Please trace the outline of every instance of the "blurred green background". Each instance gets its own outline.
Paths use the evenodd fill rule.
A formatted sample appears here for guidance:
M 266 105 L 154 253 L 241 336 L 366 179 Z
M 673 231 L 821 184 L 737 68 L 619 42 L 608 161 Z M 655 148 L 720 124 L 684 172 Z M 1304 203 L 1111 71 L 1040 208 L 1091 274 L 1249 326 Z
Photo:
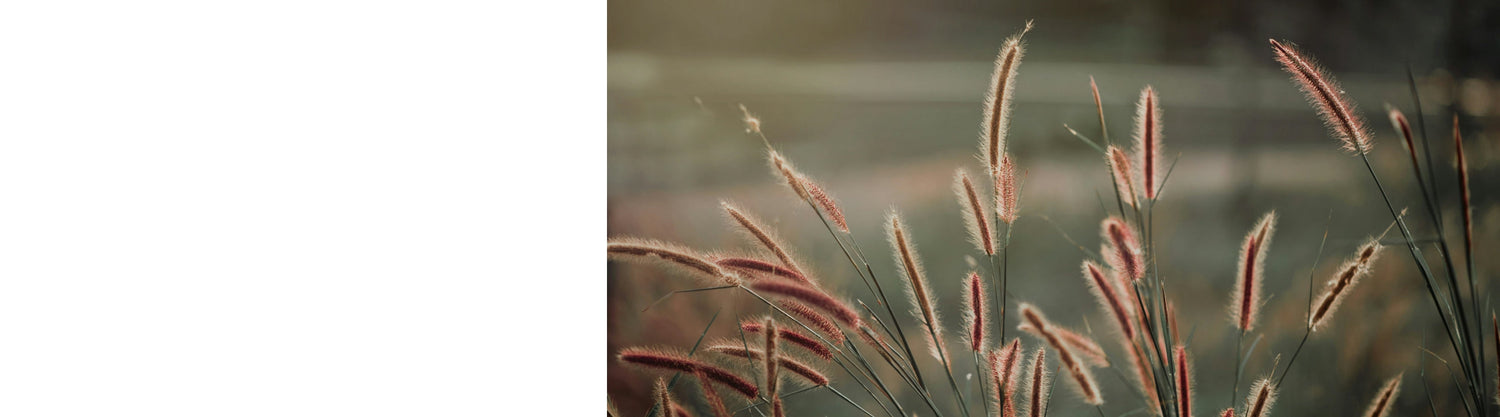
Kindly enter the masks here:
M 818 219 L 768 171 L 762 142 L 745 131 L 737 105 L 743 104 L 762 119 L 765 134 L 780 151 L 837 198 L 882 282 L 899 286 L 881 222 L 892 207 L 902 212 L 928 270 L 947 327 L 959 327 L 959 283 L 977 252 L 968 243 L 950 183 L 955 167 L 979 173 L 976 151 L 982 102 L 1000 43 L 1034 18 L 1018 80 L 1008 148 L 1025 174 L 1022 216 L 1014 228 L 1009 290 L 1066 326 L 1100 330 L 1099 339 L 1112 338 L 1077 269 L 1086 249 L 1098 250 L 1098 226 L 1112 193 L 1100 154 L 1064 130 L 1064 123 L 1098 141 L 1100 128 L 1088 84 L 1092 75 L 1098 82 L 1112 140 L 1129 140 L 1139 89 L 1152 84 L 1161 95 L 1166 157 L 1177 162 L 1154 216 L 1158 255 L 1196 363 L 1198 414 L 1206 415 L 1229 406 L 1235 337 L 1225 313 L 1241 239 L 1259 215 L 1274 208 L 1281 220 L 1268 255 L 1264 311 L 1241 388 L 1287 359 L 1301 337 L 1310 273 L 1318 289 L 1361 239 L 1384 231 L 1391 219 L 1360 159 L 1341 153 L 1301 94 L 1274 63 L 1266 38 L 1287 39 L 1322 61 L 1359 105 L 1377 141 L 1372 160 L 1399 206 L 1410 207 L 1417 236 L 1435 237 L 1403 151 L 1382 109 L 1388 103 L 1416 118 L 1405 72 L 1409 64 L 1417 77 L 1450 234 L 1458 227 L 1450 123 L 1459 114 L 1471 169 L 1477 253 L 1492 253 L 1500 237 L 1492 128 L 1500 111 L 1500 6 L 1492 2 L 1346 1 L 1214 2 L 1184 1 L 971 2 L 618 0 L 609 2 L 608 137 L 609 236 L 653 237 L 707 250 L 752 249 L 726 222 L 718 203 L 733 201 L 772 224 L 827 288 L 874 303 Z M 1406 372 L 1395 414 L 1430 415 L 1420 375 L 1424 347 L 1453 360 L 1420 276 L 1404 247 L 1393 245 L 1340 309 L 1330 330 L 1313 335 L 1284 385 L 1277 416 L 1362 411 L 1386 379 Z M 744 294 L 710 293 L 676 297 L 641 311 L 666 292 L 698 286 L 682 276 L 612 262 L 609 279 L 608 394 L 628 416 L 648 409 L 651 374 L 619 366 L 612 357 L 621 347 L 643 345 L 691 346 L 714 312 L 724 308 L 709 336 L 730 336 L 739 317 L 766 312 Z M 1097 369 L 1109 415 L 1127 414 L 1143 406 L 1136 393 L 1109 369 Z M 1461 414 L 1447 371 L 1428 355 L 1427 378 L 1439 415 Z M 787 400 L 793 415 L 853 415 L 857 412 L 830 394 L 818 393 Z M 1059 379 L 1053 415 L 1093 415 Z M 1481 302 L 1487 302 L 1495 260 L 1477 255 Z M 1131 372 L 1116 344 L 1102 340 L 1121 373 Z M 961 384 L 974 367 L 966 353 L 954 358 Z M 869 397 L 852 384 L 844 392 L 872 407 Z M 837 387 L 850 377 L 830 366 Z M 936 378 L 941 370 L 929 362 L 923 372 Z M 1326 229 L 1328 242 L 1320 259 L 1317 249 Z

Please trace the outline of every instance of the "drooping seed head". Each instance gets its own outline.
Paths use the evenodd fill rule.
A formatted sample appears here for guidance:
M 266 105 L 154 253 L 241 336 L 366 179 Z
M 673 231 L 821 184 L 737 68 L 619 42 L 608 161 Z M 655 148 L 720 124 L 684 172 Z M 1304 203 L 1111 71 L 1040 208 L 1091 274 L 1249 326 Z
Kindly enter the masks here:
M 818 313 L 812 307 L 795 300 L 785 299 L 776 301 L 776 305 L 789 314 L 796 317 L 803 323 L 819 332 L 832 341 L 835 345 L 842 344 L 845 339 L 844 333 L 839 328 L 836 323 L 826 315 Z
M 1097 367 L 1107 367 L 1110 365 L 1105 352 L 1100 345 L 1091 338 L 1075 331 L 1061 326 L 1053 326 L 1051 328 L 1074 353 L 1086 361 L 1089 365 Z
M 789 252 L 780 244 L 772 231 L 750 215 L 730 203 L 721 201 L 721 205 L 730 219 L 736 224 L 751 238 L 760 244 L 778 258 L 786 268 L 801 273 L 800 269 Z
M 1246 411 L 1246 417 L 1264 417 L 1269 415 L 1269 412 L 1276 399 L 1275 385 L 1271 383 L 1270 378 L 1262 378 L 1252 385 L 1251 389 L 1244 408 Z
M 818 207 L 820 207 L 828 218 L 834 222 L 834 225 L 844 232 L 849 232 L 849 228 L 843 213 L 836 204 L 836 200 L 828 194 L 815 182 L 808 178 L 801 178 L 804 187 Z
M 784 182 L 797 196 L 805 201 L 814 201 L 803 180 L 803 176 L 796 170 L 791 163 L 784 158 L 781 154 L 774 150 L 768 150 L 768 161 L 774 173 L 783 178 Z
M 806 276 L 799 272 L 777 264 L 758 259 L 739 257 L 722 257 L 712 261 L 717 265 L 734 271 L 743 278 L 755 279 L 763 275 L 767 275 L 807 285 L 814 284 Z
M 1101 234 L 1105 244 L 1102 252 L 1108 265 L 1113 269 L 1120 272 L 1132 280 L 1137 280 L 1145 277 L 1145 263 L 1139 241 L 1127 223 L 1115 216 L 1110 216 L 1103 221 L 1101 227 Z
M 1148 365 L 1149 361 L 1145 356 L 1145 352 L 1131 341 L 1121 339 L 1122 348 L 1131 353 L 1132 365 L 1137 377 L 1137 387 L 1147 400 L 1148 410 L 1152 410 L 1157 415 L 1163 415 L 1159 399 L 1157 395 L 1153 369 Z
M 1398 395 L 1401 381 L 1403 374 L 1398 374 L 1386 383 L 1382 389 L 1377 395 L 1369 407 L 1364 414 L 1365 417 L 1383 417 L 1388 414 L 1391 407 Z
M 1155 199 L 1158 191 L 1159 185 L 1158 181 L 1161 174 L 1161 147 L 1162 143 L 1161 124 L 1161 113 L 1156 93 L 1151 86 L 1147 86 L 1142 90 L 1137 107 L 1135 140 L 1137 145 L 1135 151 L 1140 159 L 1140 176 L 1142 189 L 1146 199 Z
M 748 284 L 751 289 L 799 301 L 831 315 L 838 321 L 850 327 L 857 328 L 861 322 L 857 313 L 844 302 L 816 288 L 805 285 L 779 281 L 758 281 Z
M 1309 318 L 1308 325 L 1313 332 L 1325 327 L 1332 315 L 1347 296 L 1354 285 L 1363 277 L 1371 274 L 1371 266 L 1377 259 L 1383 247 L 1376 238 L 1371 238 L 1357 250 L 1354 256 L 1345 261 L 1329 281 L 1324 291 L 1319 297 Z
M 1111 171 L 1111 175 L 1120 200 L 1131 207 L 1135 207 L 1137 202 L 1136 187 L 1138 182 L 1135 177 L 1135 172 L 1132 167 L 1129 159 L 1124 150 L 1112 145 L 1106 150 L 1106 161 Z
M 777 355 L 777 365 L 815 386 L 827 385 L 830 381 L 824 373 L 809 365 L 787 355 Z M 711 344 L 707 349 L 708 351 L 740 358 L 745 358 L 755 361 L 763 360 L 766 356 L 763 350 L 751 348 L 747 349 L 738 341 L 722 341 Z
M 1070 347 L 1054 326 L 1050 324 L 1038 309 L 1028 303 L 1020 303 L 1020 309 L 1023 323 L 1017 328 L 1040 338 L 1058 353 L 1059 359 L 1067 370 L 1085 403 L 1092 405 L 1100 405 L 1104 402 L 1091 372 L 1081 361 L 1075 353 L 1074 348 Z
M 746 379 L 720 367 L 691 358 L 676 349 L 640 347 L 630 347 L 621 350 L 617 358 L 622 362 L 649 368 L 661 369 L 689 373 L 702 373 L 707 379 L 731 389 L 747 398 L 752 399 L 756 398 L 759 392 L 755 384 Z
M 982 280 L 977 272 L 970 272 L 963 292 L 965 332 L 973 352 L 980 352 L 984 348 L 986 335 L 985 330 L 988 326 L 987 318 L 985 314 L 986 306 L 985 292 Z
M 1013 94 L 1018 67 L 1024 54 L 1024 44 L 1021 39 L 1033 27 L 1029 20 L 1024 30 L 1004 41 L 996 59 L 990 87 L 987 91 L 980 144 L 981 154 L 985 155 L 987 167 L 992 173 L 998 168 L 1001 156 L 1005 151 L 1005 139 L 1010 121 L 1010 115 L 1014 100 Z
M 1242 245 L 1234 290 L 1231 298 L 1233 302 L 1229 309 L 1231 319 L 1237 328 L 1243 331 L 1250 331 L 1254 326 L 1256 316 L 1260 307 L 1260 297 L 1265 255 L 1271 242 L 1276 222 L 1276 215 L 1274 209 L 1263 216 L 1247 234 Z
M 779 380 L 777 376 L 777 362 L 775 359 L 778 355 L 778 348 L 779 330 L 776 322 L 773 317 L 767 317 L 763 323 L 765 331 L 764 340 L 764 352 L 765 384 L 768 397 L 773 399 L 778 398 L 778 390 Z
M 1100 305 L 1102 311 L 1112 317 L 1127 341 L 1135 338 L 1135 328 L 1132 324 L 1134 320 L 1134 308 L 1129 303 L 1129 299 L 1122 294 L 1120 286 L 1125 284 L 1107 278 L 1099 266 L 1091 261 L 1084 261 L 1083 266 L 1083 272 L 1084 278 Z
M 1269 41 L 1276 55 L 1276 59 L 1306 95 L 1333 134 L 1342 144 L 1343 149 L 1352 153 L 1364 154 L 1369 152 L 1373 144 L 1367 131 L 1363 120 L 1359 115 L 1353 102 L 1349 100 L 1337 82 L 1311 58 L 1301 53 L 1289 44 L 1284 44 L 1273 39 Z
M 702 256 L 690 249 L 658 241 L 632 238 L 616 238 L 609 240 L 607 250 L 608 258 L 629 262 L 644 262 L 685 271 L 716 285 L 739 285 L 742 279 L 736 274 L 708 261 Z
M 780 326 L 777 330 L 777 340 L 784 341 L 802 348 L 816 356 L 828 360 L 832 360 L 832 352 L 828 346 L 798 331 L 787 326 Z M 746 332 L 751 333 L 762 333 L 765 327 L 762 322 L 747 320 L 741 322 L 741 329 Z
M 931 355 L 942 358 L 944 350 L 941 334 L 942 327 L 935 309 L 921 263 L 914 249 L 908 233 L 902 224 L 899 215 L 893 209 L 888 217 L 888 237 L 900 270 L 907 283 L 906 291 L 916 310 L 915 314 L 923 320 L 923 325 L 928 328 L 927 337 Z
M 978 249 L 987 255 L 995 255 L 994 239 L 990 227 L 987 212 L 969 176 L 962 168 L 955 173 L 953 189 L 961 206 L 961 212 L 969 233 L 970 240 Z

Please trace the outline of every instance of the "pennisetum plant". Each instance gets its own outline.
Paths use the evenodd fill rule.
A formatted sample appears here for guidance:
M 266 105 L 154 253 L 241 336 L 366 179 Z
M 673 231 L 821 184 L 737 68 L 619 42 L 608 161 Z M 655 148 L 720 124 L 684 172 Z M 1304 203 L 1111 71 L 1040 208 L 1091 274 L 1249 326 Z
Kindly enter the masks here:
M 737 321 L 738 338 L 716 339 L 700 349 L 713 318 L 690 350 L 671 347 L 628 347 L 618 351 L 617 360 L 646 371 L 675 373 L 670 379 L 655 379 L 651 415 L 685 415 L 683 404 L 706 404 L 715 416 L 730 416 L 752 409 L 758 415 L 787 415 L 787 399 L 808 392 L 827 392 L 864 416 L 969 416 L 981 408 L 987 416 L 1046 416 L 1051 397 L 1051 372 L 1065 373 L 1080 402 L 1104 417 L 1106 404 L 1162 417 L 1191 417 L 1197 401 L 1193 383 L 1197 375 L 1183 335 L 1154 237 L 1154 214 L 1174 167 L 1163 152 L 1162 103 L 1158 90 L 1146 85 L 1137 96 L 1131 148 L 1111 142 L 1099 87 L 1091 76 L 1088 85 L 1097 110 L 1102 145 L 1068 127 L 1069 131 L 1097 151 L 1117 204 L 1101 219 L 1098 254 L 1082 248 L 1081 276 L 1112 330 L 1098 335 L 1049 320 L 1035 304 L 1018 303 L 1019 318 L 1009 319 L 1008 252 L 1020 213 L 1021 184 L 1013 153 L 1006 147 L 1026 34 L 1031 22 L 1001 45 L 986 93 L 977 155 L 989 184 L 956 166 L 952 186 L 974 252 L 988 259 L 989 268 L 977 267 L 961 277 L 930 277 L 959 284 L 963 319 L 955 337 L 946 332 L 937 307 L 945 300 L 924 270 L 908 222 L 892 209 L 883 222 L 894 262 L 871 262 L 859 244 L 848 218 L 827 189 L 796 168 L 765 134 L 765 123 L 742 106 L 747 132 L 763 141 L 771 174 L 817 217 L 866 290 L 850 301 L 814 274 L 819 265 L 798 261 L 793 246 L 743 206 L 721 203 L 731 228 L 747 236 L 752 251 L 702 251 L 671 243 L 625 236 L 608 240 L 608 259 L 652 265 L 691 277 L 707 287 L 675 291 L 669 294 L 742 293 L 770 314 Z M 1306 94 L 1340 146 L 1364 161 L 1427 287 L 1461 373 L 1460 396 L 1469 415 L 1486 414 L 1489 382 L 1475 284 L 1473 224 L 1468 166 L 1457 119 L 1453 126 L 1467 292 L 1445 239 L 1441 203 L 1424 129 L 1413 129 L 1403 113 L 1392 107 L 1387 113 L 1404 146 L 1434 230 L 1446 276 L 1436 275 L 1368 159 L 1375 141 L 1355 107 L 1331 76 L 1291 44 L 1272 40 L 1270 45 L 1278 62 Z M 1256 322 L 1272 296 L 1266 296 L 1267 255 L 1278 218 L 1272 209 L 1246 232 L 1234 274 L 1223 274 L 1229 286 L 1227 320 L 1237 335 L 1230 403 L 1218 416 L 1268 417 L 1279 390 L 1311 334 L 1330 328 L 1334 314 L 1381 257 L 1384 233 L 1363 243 L 1334 271 L 1316 297 L 1310 285 L 1304 335 L 1283 369 L 1278 359 L 1238 405 L 1239 383 L 1247 362 L 1244 341 L 1247 332 L 1275 333 L 1277 321 Z M 961 340 L 971 355 L 978 384 L 959 385 L 947 337 Z M 1376 417 L 1391 414 L 1401 384 L 1399 374 L 1378 391 L 1365 414 Z M 1094 375 L 1094 367 L 1116 372 L 1138 398 L 1107 396 Z M 678 397 L 672 390 L 680 376 L 698 381 L 702 398 Z M 1021 338 L 1007 338 L 1006 330 L 1013 325 L 1036 343 L 1033 352 L 1024 351 Z M 934 383 L 922 369 L 936 363 L 948 384 Z M 1112 366 L 1111 354 L 1128 356 L 1130 369 Z M 903 300 L 883 290 L 893 284 L 907 292 Z M 1500 348 L 1500 326 L 1492 314 L 1492 335 Z

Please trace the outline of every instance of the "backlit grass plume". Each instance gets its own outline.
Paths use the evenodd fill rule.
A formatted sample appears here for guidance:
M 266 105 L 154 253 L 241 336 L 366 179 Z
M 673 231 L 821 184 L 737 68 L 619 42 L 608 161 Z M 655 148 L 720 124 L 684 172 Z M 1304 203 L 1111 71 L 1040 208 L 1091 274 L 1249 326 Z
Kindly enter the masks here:
M 1177 346 L 1174 351 L 1173 357 L 1175 394 L 1177 401 L 1178 416 L 1183 417 L 1191 417 L 1192 413 L 1192 367 L 1187 354 L 1185 346 Z
M 956 171 L 953 187 L 959 201 L 963 218 L 969 232 L 971 242 L 981 251 L 987 255 L 994 255 L 996 249 L 985 209 L 973 183 L 968 175 L 963 169 Z
M 739 276 L 707 260 L 701 255 L 689 249 L 658 241 L 629 238 L 610 239 L 607 248 L 608 256 L 612 259 L 630 262 L 646 262 L 686 271 L 715 284 L 724 285 L 739 285 L 741 281 Z
M 1146 199 L 1155 199 L 1158 191 L 1158 180 L 1162 173 L 1161 167 L 1162 143 L 1160 104 L 1155 91 L 1150 85 L 1142 90 L 1137 106 L 1135 141 L 1135 151 L 1140 159 L 1140 171 L 1141 187 Z
M 825 374 L 808 364 L 786 355 L 777 355 L 777 365 L 810 384 L 817 386 L 829 385 L 830 380 Z M 739 341 L 726 341 L 716 343 L 708 347 L 708 351 L 741 358 L 745 358 L 755 361 L 763 361 L 765 357 L 764 351 L 752 348 L 748 349 L 743 347 Z
M 1018 377 L 1023 366 L 1021 363 L 1023 359 L 1019 339 L 1013 339 L 1003 348 L 991 351 L 988 358 L 991 382 L 993 387 L 992 396 L 1001 417 L 1012 417 L 1016 416 L 1015 395 Z
M 720 367 L 691 358 L 677 350 L 665 348 L 632 347 L 623 349 L 617 357 L 621 362 L 645 367 L 689 373 L 700 373 L 706 378 L 719 385 L 726 387 L 748 399 L 755 399 L 759 393 L 757 386 L 749 380 Z
M 1083 274 L 1086 282 L 1105 313 L 1113 318 L 1116 324 L 1126 339 L 1132 341 L 1135 337 L 1135 328 L 1132 324 L 1134 320 L 1133 313 L 1135 309 L 1130 303 L 1129 298 L 1121 292 L 1120 286 L 1123 285 L 1107 278 L 1104 272 L 1098 265 L 1091 261 L 1084 261 L 1083 266 Z
M 1370 151 L 1372 144 L 1371 138 L 1352 101 L 1348 100 L 1339 84 L 1310 58 L 1302 54 L 1291 45 L 1284 44 L 1273 39 L 1269 41 L 1276 55 L 1276 59 L 1307 96 L 1335 137 L 1341 141 L 1343 149 L 1350 152 L 1364 154 Z
M 992 173 L 996 172 L 1000 166 L 1001 156 L 1005 151 L 1005 139 L 1010 122 L 1010 115 L 1014 100 L 1015 80 L 1021 60 L 1025 52 L 1023 37 L 1033 27 L 1028 20 L 1024 30 L 1005 40 L 995 62 L 995 67 L 985 102 L 983 132 L 980 145 L 981 151 L 986 157 L 987 168 Z
M 1051 383 L 1051 379 L 1046 366 L 1046 360 L 1045 349 L 1038 348 L 1030 363 L 1029 378 L 1027 384 L 1027 396 L 1028 400 L 1027 417 L 1045 417 Z
M 1372 238 L 1358 248 L 1355 256 L 1349 259 L 1339 267 L 1335 276 L 1328 282 L 1325 290 L 1318 298 L 1312 313 L 1309 317 L 1309 326 L 1314 332 L 1325 327 L 1329 319 L 1340 304 L 1347 296 L 1353 286 L 1363 277 L 1370 274 L 1372 264 L 1377 258 L 1383 248 L 1376 239 Z
M 1012 225 L 1019 216 L 1019 194 L 1016 168 L 1012 159 L 1008 153 L 1002 156 L 999 168 L 995 173 L 994 191 L 996 203 L 996 214 L 1000 221 Z
M 838 321 L 852 328 L 857 328 L 860 324 L 860 317 L 854 310 L 845 303 L 818 289 L 810 286 L 800 284 L 777 281 L 759 281 L 748 284 L 751 289 L 783 297 L 794 299 L 829 314 Z
M 1120 200 L 1131 207 L 1135 207 L 1137 202 L 1136 191 L 1136 181 L 1133 180 L 1135 173 L 1132 168 L 1128 155 L 1121 149 L 1112 145 L 1106 149 L 1106 162 L 1109 166 L 1112 178 Z
M 785 341 L 789 343 L 800 347 L 817 356 L 826 360 L 832 360 L 832 352 L 826 345 L 794 329 L 782 326 L 779 326 L 776 330 L 776 338 L 781 341 Z M 746 320 L 741 322 L 741 329 L 748 333 L 760 333 L 764 332 L 766 327 L 764 322 L 758 321 Z
M 1256 316 L 1260 308 L 1263 277 L 1264 259 L 1274 233 L 1276 215 L 1273 209 L 1262 217 L 1247 234 L 1242 244 L 1234 291 L 1231 297 L 1230 316 L 1236 327 L 1242 331 L 1250 331 L 1254 326 Z
M 1092 373 L 1053 326 L 1038 309 L 1028 303 L 1021 303 L 1020 308 L 1022 323 L 1018 328 L 1041 339 L 1056 351 L 1063 366 L 1067 370 L 1084 402 L 1091 405 L 1101 405 L 1103 400 Z
M 1398 396 L 1402 375 L 1400 373 L 1387 382 L 1371 403 L 1371 404 L 1364 414 L 1365 417 L 1385 417 L 1389 412 L 1392 404 Z
M 761 223 L 742 210 L 727 202 L 720 202 L 728 217 L 741 227 L 743 231 L 772 253 L 785 267 L 800 274 L 801 270 L 791 256 L 769 229 L 761 225 Z
M 971 271 L 966 281 L 963 292 L 965 333 L 969 342 L 969 346 L 973 352 L 981 352 L 985 346 L 986 330 L 988 324 L 985 312 L 987 307 L 983 283 L 979 274 Z
M 1245 417 L 1264 417 L 1269 415 L 1269 412 L 1276 399 L 1276 388 L 1269 378 L 1262 378 L 1252 385 L 1246 401 L 1245 412 Z
M 1104 242 L 1101 251 L 1108 265 L 1128 278 L 1134 280 L 1142 279 L 1145 275 L 1145 262 L 1139 241 L 1130 227 L 1118 217 L 1110 216 L 1101 223 L 1101 234 Z
M 898 263 L 898 267 L 907 284 L 907 294 L 928 332 L 929 347 L 933 356 L 940 357 L 944 354 L 941 327 L 938 317 L 921 262 L 914 250 L 907 231 L 901 222 L 899 214 L 892 211 L 888 217 L 887 235 Z

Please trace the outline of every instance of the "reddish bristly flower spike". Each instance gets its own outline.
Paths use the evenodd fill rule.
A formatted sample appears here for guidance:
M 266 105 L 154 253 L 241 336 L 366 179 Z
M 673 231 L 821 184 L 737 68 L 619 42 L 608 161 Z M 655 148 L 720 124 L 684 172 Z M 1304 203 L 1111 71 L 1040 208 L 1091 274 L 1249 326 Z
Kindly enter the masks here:
M 1140 170 L 1141 186 L 1146 199 L 1155 199 L 1157 194 L 1159 185 L 1158 181 L 1161 174 L 1162 136 L 1160 108 L 1156 93 L 1150 85 L 1142 90 L 1137 108 L 1135 141 L 1136 147 L 1135 151 L 1140 159 Z
M 1108 266 L 1132 280 L 1137 280 L 1145 277 L 1145 263 L 1140 244 L 1131 228 L 1121 219 L 1111 215 L 1103 221 L 1101 227 L 1101 235 L 1106 244 L 1102 251 Z
M 797 301 L 791 300 L 779 300 L 776 303 L 781 309 L 798 318 L 805 324 L 821 333 L 836 345 L 844 343 L 845 338 L 844 333 L 838 328 L 837 324 L 826 316 L 818 313 L 807 305 Z
M 968 277 L 967 284 L 964 288 L 963 294 L 964 304 L 964 318 L 967 336 L 972 351 L 977 352 L 982 351 L 985 345 L 985 330 L 988 326 L 985 313 L 986 305 L 985 293 L 981 277 L 975 272 L 971 272 Z
M 1106 159 L 1119 197 L 1123 202 L 1131 207 L 1135 207 L 1137 201 L 1135 176 L 1127 154 L 1121 149 L 1112 145 L 1106 150 Z
M 994 71 L 991 78 L 991 84 L 986 96 L 980 148 L 985 157 L 986 166 L 992 173 L 998 168 L 1001 157 L 1005 150 L 1005 139 L 1010 121 L 1010 114 L 1014 101 L 1013 94 L 1017 70 L 1024 53 L 1023 37 L 1032 27 L 1029 20 L 1025 29 L 1005 41 L 996 58 Z
M 860 319 L 857 313 L 845 303 L 822 291 L 810 286 L 778 281 L 761 281 L 750 283 L 749 287 L 754 290 L 768 293 L 778 296 L 793 299 L 814 307 L 831 315 L 840 322 L 850 327 L 857 328 L 860 324 Z
M 777 355 L 777 362 L 778 366 L 816 386 L 827 385 L 830 380 L 820 371 L 800 361 L 786 355 Z M 762 360 L 766 357 L 763 351 L 758 349 L 745 349 L 739 341 L 717 343 L 708 347 L 709 351 L 740 358 L 747 358 L 751 360 Z
M 700 372 L 708 379 L 716 383 L 727 387 L 749 399 L 758 397 L 759 391 L 755 384 L 722 368 L 693 359 L 682 353 L 674 350 L 655 348 L 631 347 L 622 350 L 618 357 L 621 362 L 652 368 L 671 370 L 681 372 Z
M 1132 306 L 1128 304 L 1128 300 L 1119 290 L 1120 285 L 1109 279 L 1097 264 L 1091 261 L 1084 261 L 1083 266 L 1083 275 L 1103 311 L 1114 318 L 1126 340 L 1133 340 L 1135 336 L 1135 329 L 1132 325 L 1134 319 Z
M 1047 393 L 1050 389 L 1051 379 L 1046 367 L 1045 349 L 1038 348 L 1031 361 L 1028 386 L 1028 409 L 1027 416 L 1032 417 L 1042 417 L 1046 416 Z
M 1461 202 L 1461 209 L 1464 228 L 1464 234 L 1466 253 L 1473 255 L 1473 226 L 1469 179 L 1469 169 L 1467 164 L 1457 115 L 1453 119 L 1453 137 L 1457 162 L 1457 169 Z M 1474 261 L 1470 259 L 1468 264 L 1472 267 Z M 1474 271 L 1471 268 L 1468 272 L 1472 275 Z
M 787 185 L 797 196 L 805 201 L 814 201 L 809 191 L 806 187 L 801 174 L 793 167 L 791 163 L 775 150 L 768 150 L 768 160 L 774 173 L 782 177 L 784 181 Z
M 730 203 L 721 201 L 721 205 L 725 210 L 728 216 L 750 236 L 778 258 L 786 268 L 800 273 L 801 270 L 786 249 L 778 243 L 778 240 L 768 228 L 763 227 L 761 223 Z
M 1388 107 L 1388 115 L 1393 127 L 1402 137 L 1404 147 L 1407 149 L 1414 167 L 1419 165 L 1417 158 L 1416 149 L 1411 128 L 1408 120 L 1401 111 L 1393 107 Z M 1421 173 L 1418 169 L 1417 174 L 1419 184 L 1421 181 Z
M 1192 413 L 1192 388 L 1191 383 L 1192 377 L 1191 373 L 1192 369 L 1184 346 L 1178 346 L 1175 350 L 1173 359 L 1174 365 L 1175 381 L 1174 385 L 1176 390 L 1178 416 L 1185 417 L 1191 417 Z
M 716 416 L 731 416 L 722 398 L 709 382 L 711 378 L 707 373 L 700 369 L 695 373 L 706 400 Z
M 999 167 L 995 172 L 995 194 L 997 215 L 1001 221 L 1008 225 L 1013 224 L 1019 215 L 1019 199 L 1016 168 L 1009 154 L 1007 153 L 1002 156 Z
M 1067 346 L 1093 366 L 1098 367 L 1108 367 L 1109 363 L 1104 350 L 1095 341 L 1090 338 L 1072 330 L 1059 326 L 1053 326 L 1052 329 L 1067 345 Z
M 706 278 L 717 284 L 724 285 L 738 285 L 742 282 L 739 276 L 713 263 L 691 250 L 662 242 L 631 238 L 610 239 L 607 245 L 607 254 L 612 259 L 633 262 L 645 262 L 683 269 L 700 278 Z
M 891 243 L 894 255 L 898 260 L 898 266 L 907 283 L 906 291 L 912 303 L 917 308 L 916 314 L 923 320 L 923 324 L 929 329 L 927 337 L 932 356 L 942 357 L 944 351 L 941 334 L 941 326 L 928 289 L 930 288 L 926 281 L 921 263 L 914 250 L 909 238 L 909 234 L 901 223 L 899 215 L 893 211 L 889 215 L 888 239 Z
M 803 177 L 801 180 L 809 195 L 835 225 L 841 230 L 848 233 L 849 229 L 843 213 L 838 207 L 835 200 L 828 194 L 815 182 L 810 179 Z
M 692 417 L 692 414 L 685 409 L 680 404 L 674 403 L 672 406 L 673 417 Z
M 826 345 L 802 333 L 790 328 L 784 326 L 777 329 L 777 338 L 800 347 L 817 356 L 826 360 L 832 360 L 832 352 Z M 741 329 L 750 333 L 760 333 L 764 331 L 764 327 L 761 322 L 748 321 L 741 322 Z
M 1246 417 L 1264 417 L 1269 415 L 1269 412 L 1276 399 L 1275 387 L 1269 378 L 1262 378 L 1252 385 L 1245 407 Z
M 1368 408 L 1364 414 L 1365 417 L 1383 417 L 1388 414 L 1392 404 L 1395 400 L 1399 392 L 1400 385 L 1403 374 L 1399 374 L 1387 382 Z
M 1230 407 L 1232 408 L 1227 408 L 1221 412 L 1220 417 L 1233 417 L 1235 416 L 1234 412 L 1234 408 Z
M 741 273 L 741 277 L 752 278 L 758 275 L 768 275 L 782 278 L 804 284 L 813 284 L 808 278 L 801 273 L 780 265 L 757 259 L 738 257 L 727 257 L 714 260 L 715 264 Z
M 1233 302 L 1230 307 L 1230 316 L 1236 327 L 1243 331 L 1249 331 L 1254 327 L 1255 319 L 1259 309 L 1265 255 L 1275 229 L 1276 215 L 1274 210 L 1264 215 L 1247 234 L 1243 243 L 1238 266 L 1235 287 L 1231 298 Z
M 777 363 L 775 359 L 778 354 L 778 342 L 779 330 L 773 317 L 767 317 L 764 322 L 765 333 L 764 338 L 764 360 L 767 396 L 773 400 L 777 398 L 779 381 L 777 377 Z
M 961 206 L 961 211 L 972 243 L 981 251 L 988 255 L 995 255 L 994 239 L 991 232 L 987 214 L 978 194 L 969 176 L 963 169 L 959 169 L 955 174 L 953 189 Z
M 1070 347 L 1054 326 L 1050 324 L 1038 309 L 1028 303 L 1021 303 L 1020 308 L 1023 322 L 1018 329 L 1030 333 L 1042 339 L 1058 353 L 1059 359 L 1069 373 L 1085 403 L 1092 405 L 1101 405 L 1103 400 L 1092 373 L 1081 361 L 1074 352 L 1074 348 Z
M 1014 395 L 1018 376 L 1022 367 L 1021 362 L 1021 351 L 1019 339 L 1012 339 L 1011 343 L 999 350 L 992 350 L 989 355 L 990 378 L 994 387 L 992 394 L 992 399 L 999 407 L 1000 417 L 1014 417 L 1016 414 L 1014 402 Z
M 675 404 L 666 383 L 663 379 L 659 378 L 654 382 L 654 395 L 658 409 L 662 410 L 664 417 L 677 417 L 674 407 Z
M 1307 96 L 1335 137 L 1341 141 L 1343 149 L 1352 153 L 1366 154 L 1370 151 L 1372 144 L 1370 136 L 1352 101 L 1347 98 L 1337 82 L 1310 58 L 1302 54 L 1293 47 L 1274 40 L 1269 40 L 1278 61 L 1284 69 Z
M 1337 274 L 1329 281 L 1325 290 L 1320 296 L 1309 319 L 1308 325 L 1314 332 L 1326 326 L 1330 318 L 1337 308 L 1347 296 L 1352 288 L 1361 278 L 1370 274 L 1372 264 L 1378 257 L 1383 246 L 1379 244 L 1377 239 L 1371 238 L 1359 248 L 1356 254 L 1339 267 Z

